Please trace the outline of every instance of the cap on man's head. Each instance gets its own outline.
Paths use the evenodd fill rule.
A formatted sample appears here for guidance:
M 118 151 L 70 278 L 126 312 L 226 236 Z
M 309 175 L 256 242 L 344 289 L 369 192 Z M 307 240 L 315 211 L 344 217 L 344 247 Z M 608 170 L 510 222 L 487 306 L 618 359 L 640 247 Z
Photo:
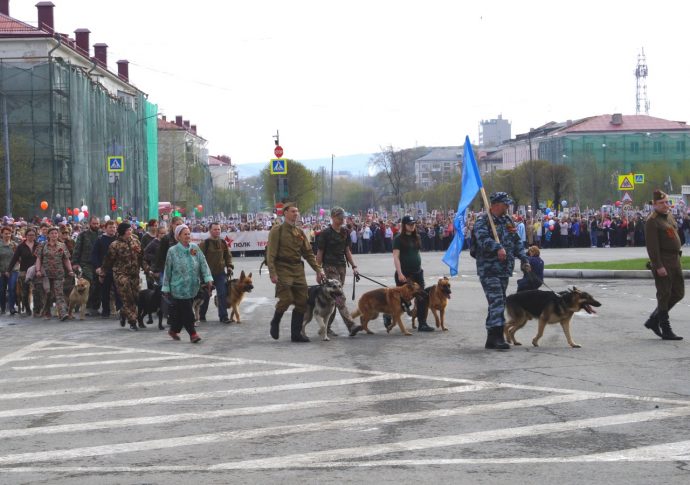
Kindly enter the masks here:
M 663 201 L 668 199 L 668 195 L 662 191 L 658 189 L 655 189 L 653 193 L 653 202 L 655 203 L 659 201 Z
M 402 219 L 402 221 L 401 221 L 403 225 L 408 224 L 412 224 L 416 223 L 416 221 L 414 217 L 410 215 L 405 215 Z
M 490 200 L 491 204 L 502 203 L 509 205 L 513 203 L 513 202 L 509 195 L 505 192 L 495 192 L 490 195 Z
M 284 202 L 283 205 L 283 211 L 284 213 L 292 207 L 297 207 L 297 206 L 296 202 Z
M 344 217 L 345 213 L 344 209 L 343 208 L 338 206 L 334 206 L 331 210 L 330 215 L 331 213 L 331 217 Z
M 124 221 L 117 226 L 117 231 L 118 235 L 123 236 L 125 233 L 131 226 L 128 222 Z

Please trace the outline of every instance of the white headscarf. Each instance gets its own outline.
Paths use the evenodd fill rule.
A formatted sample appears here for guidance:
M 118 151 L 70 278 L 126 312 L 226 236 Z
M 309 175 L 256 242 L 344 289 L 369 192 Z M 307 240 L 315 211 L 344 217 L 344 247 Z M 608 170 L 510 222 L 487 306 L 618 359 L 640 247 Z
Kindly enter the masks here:
M 182 224 L 178 226 L 177 226 L 174 231 L 174 235 L 176 240 L 178 239 L 179 235 L 183 229 L 189 229 L 188 225 Z

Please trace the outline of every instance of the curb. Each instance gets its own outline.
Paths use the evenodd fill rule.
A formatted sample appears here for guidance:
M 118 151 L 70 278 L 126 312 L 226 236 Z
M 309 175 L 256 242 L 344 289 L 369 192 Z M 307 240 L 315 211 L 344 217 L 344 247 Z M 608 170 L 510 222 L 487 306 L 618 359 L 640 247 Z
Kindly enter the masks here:
M 650 270 L 599 270 L 581 269 L 544 269 L 544 277 L 567 279 L 654 279 Z M 690 279 L 690 270 L 683 270 L 684 279 Z

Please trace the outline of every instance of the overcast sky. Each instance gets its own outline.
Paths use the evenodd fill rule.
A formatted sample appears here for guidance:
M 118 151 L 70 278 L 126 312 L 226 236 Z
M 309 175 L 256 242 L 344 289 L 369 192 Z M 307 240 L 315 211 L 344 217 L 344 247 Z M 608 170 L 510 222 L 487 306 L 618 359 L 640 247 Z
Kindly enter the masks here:
M 199 133 L 209 141 L 210 154 L 227 154 L 237 163 L 268 161 L 272 156 L 273 136 L 278 129 L 286 158 L 305 159 L 374 152 L 382 146 L 462 145 L 465 135 L 477 141 L 479 121 L 501 115 L 512 122 L 513 135 L 545 123 L 613 112 L 635 114 L 635 69 L 640 48 L 644 46 L 649 68 L 648 89 L 652 116 L 676 120 L 690 120 L 688 88 L 690 65 L 687 54 L 687 2 L 678 1 L 526 1 L 502 0 L 467 2 L 447 0 L 349 0 L 345 2 L 296 0 L 96 0 L 54 0 L 56 31 L 71 33 L 82 26 L 91 29 L 91 43 L 107 42 L 109 68 L 115 72 L 117 59 L 130 60 L 130 78 L 169 119 L 181 114 L 199 127 Z M 11 16 L 36 25 L 35 0 L 10 0 Z

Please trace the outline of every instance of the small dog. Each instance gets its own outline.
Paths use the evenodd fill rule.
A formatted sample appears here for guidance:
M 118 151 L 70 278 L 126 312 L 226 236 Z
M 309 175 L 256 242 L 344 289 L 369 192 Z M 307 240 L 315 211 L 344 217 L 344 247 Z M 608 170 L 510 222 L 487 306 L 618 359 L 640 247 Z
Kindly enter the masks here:
M 409 302 L 418 296 L 424 296 L 424 290 L 415 282 L 409 280 L 406 284 L 399 287 L 374 289 L 365 293 L 360 297 L 356 307 L 358 307 L 352 315 L 352 318 L 360 317 L 360 325 L 354 326 L 350 332 L 350 336 L 356 335 L 360 330 L 364 330 L 368 334 L 374 334 L 368 328 L 368 322 L 378 317 L 379 313 L 383 313 L 391 315 L 392 319 L 392 325 L 386 329 L 388 333 L 397 324 L 404 335 L 413 335 L 405 327 L 401 319 L 403 312 L 403 302 Z
M 445 325 L 445 321 L 444 317 L 445 313 L 445 309 L 450 298 L 451 292 L 450 281 L 446 276 L 439 279 L 437 284 L 427 288 L 424 290 L 429 296 L 429 307 L 435 319 L 436 327 L 445 331 L 449 330 Z M 416 306 L 412 312 L 412 325 L 413 329 L 416 328 L 415 320 L 417 316 L 417 310 Z
M 161 310 L 161 300 L 162 296 L 161 291 L 161 286 L 155 282 L 153 289 L 144 289 L 139 291 L 138 300 L 138 321 L 139 327 L 145 328 L 143 321 L 144 316 L 148 315 L 147 325 L 153 323 L 152 313 L 156 313 L 158 317 L 158 327 L 160 330 L 164 330 L 163 322 L 163 314 Z
M 254 288 L 252 278 L 252 273 L 245 275 L 245 271 L 241 271 L 239 279 L 232 279 L 229 283 L 229 290 L 226 304 L 231 310 L 229 317 L 231 322 L 241 323 L 239 307 L 246 294 L 251 292 Z
M 573 341 L 570 332 L 570 323 L 574 313 L 584 309 L 589 314 L 596 313 L 592 307 L 600 307 L 601 303 L 596 300 L 588 293 L 574 287 L 569 290 L 557 293 L 539 290 L 530 290 L 516 293 L 508 296 L 506 300 L 506 309 L 510 319 L 505 325 L 504 332 L 507 342 L 517 346 L 522 344 L 515 339 L 515 332 L 523 327 L 529 319 L 538 318 L 538 333 L 532 341 L 533 346 L 538 347 L 538 341 L 543 335 L 544 329 L 547 324 L 560 323 L 568 343 L 573 349 L 582 347 Z
M 73 319 L 73 313 L 78 307 L 80 320 L 84 320 L 87 302 L 89 297 L 90 283 L 88 280 L 82 277 L 78 277 L 76 283 L 69 294 L 68 303 L 68 318 Z
M 329 341 L 327 325 L 331 316 L 336 310 L 337 304 L 344 303 L 344 295 L 340 281 L 333 279 L 327 279 L 321 285 L 311 286 L 308 291 L 308 303 L 302 326 L 302 335 L 306 337 L 305 329 L 307 324 L 314 318 L 320 327 L 318 332 L 323 341 Z

